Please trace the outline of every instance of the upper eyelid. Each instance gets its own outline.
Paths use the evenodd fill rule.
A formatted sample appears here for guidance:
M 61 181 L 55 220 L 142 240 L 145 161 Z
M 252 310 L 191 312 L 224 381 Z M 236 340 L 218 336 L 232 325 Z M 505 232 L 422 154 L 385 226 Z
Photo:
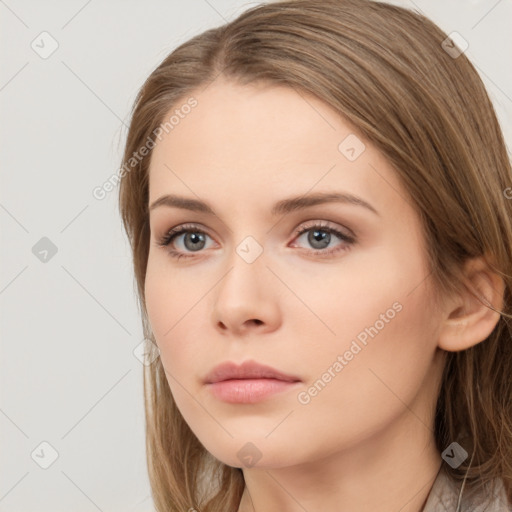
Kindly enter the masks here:
M 329 229 L 339 231 L 343 234 L 344 229 L 349 232 L 345 235 L 355 237 L 355 235 L 352 230 L 347 227 L 331 221 L 319 220 L 309 220 L 301 223 L 294 229 L 294 233 L 311 229 L 314 227 L 319 227 L 325 229 Z
M 314 219 L 306 220 L 298 224 L 296 228 L 293 229 L 293 233 L 315 227 L 320 227 L 341 230 L 345 229 L 346 230 L 353 234 L 351 229 L 345 226 L 338 227 L 340 224 L 330 221 Z M 177 224 L 177 225 L 164 231 L 165 234 L 175 230 L 180 231 L 195 230 L 209 234 L 210 230 L 199 223 L 192 222 Z
M 316 227 L 320 227 L 322 229 L 336 231 L 346 238 L 356 239 L 356 236 L 352 230 L 344 226 L 340 227 L 331 221 L 312 219 L 302 222 L 295 228 L 293 230 L 294 239 L 306 232 Z M 208 228 L 204 228 L 200 223 L 183 223 L 176 226 L 165 231 L 162 238 L 164 238 L 172 232 L 175 231 L 171 236 L 173 241 L 180 236 L 189 232 L 201 232 L 209 236 L 210 238 L 215 239 L 215 237 L 210 234 Z M 345 229 L 349 233 L 344 233 Z

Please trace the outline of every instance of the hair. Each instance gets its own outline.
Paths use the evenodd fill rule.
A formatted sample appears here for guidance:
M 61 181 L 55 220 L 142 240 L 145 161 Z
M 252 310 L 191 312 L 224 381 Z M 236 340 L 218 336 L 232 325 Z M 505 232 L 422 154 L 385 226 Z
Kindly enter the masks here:
M 261 82 L 270 86 L 283 85 L 320 98 L 354 128 L 359 137 L 373 144 L 393 167 L 421 221 L 432 280 L 440 294 L 469 290 L 462 271 L 466 260 L 480 256 L 505 281 L 504 306 L 500 312 L 498 323 L 487 339 L 466 350 L 447 352 L 434 421 L 436 449 L 442 452 L 455 440 L 472 456 L 456 468 L 447 468 L 451 480 L 464 480 L 467 490 L 501 477 L 508 499 L 512 502 L 512 339 L 510 322 L 512 281 L 512 202 L 505 192 L 512 184 L 511 164 L 496 113 L 479 75 L 464 53 L 450 55 L 442 46 L 448 35 L 425 16 L 404 8 L 369 0 L 283 0 L 251 7 L 230 22 L 197 35 L 174 49 L 151 73 L 135 97 L 123 158 L 123 168 L 156 132 L 172 108 L 220 77 L 241 85 Z M 153 364 L 144 366 L 144 389 L 147 462 L 153 499 L 158 512 L 197 509 L 207 512 L 237 511 L 245 484 L 242 469 L 223 464 L 209 453 L 192 432 L 174 402 L 160 357 Z M 148 197 L 150 152 L 121 177 L 119 193 L 120 214 L 131 246 L 136 286 L 145 338 L 153 340 L 145 303 L 144 287 L 150 240 Z

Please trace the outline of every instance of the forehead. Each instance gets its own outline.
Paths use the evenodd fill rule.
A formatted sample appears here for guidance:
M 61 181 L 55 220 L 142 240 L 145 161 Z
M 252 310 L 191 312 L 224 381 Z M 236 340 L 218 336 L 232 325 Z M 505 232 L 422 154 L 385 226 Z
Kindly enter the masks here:
M 264 84 L 242 85 L 219 80 L 190 94 L 197 100 L 196 106 L 179 116 L 179 122 L 157 142 L 151 157 L 149 203 L 166 193 L 197 196 L 212 202 L 235 201 L 247 208 L 253 203 L 262 206 L 268 201 L 315 191 L 343 190 L 363 197 L 369 202 L 383 208 L 396 206 L 399 196 L 405 197 L 392 167 L 374 147 L 357 134 L 355 129 L 328 105 L 316 97 L 289 87 Z M 188 99 L 184 98 L 170 109 L 165 119 L 169 118 Z

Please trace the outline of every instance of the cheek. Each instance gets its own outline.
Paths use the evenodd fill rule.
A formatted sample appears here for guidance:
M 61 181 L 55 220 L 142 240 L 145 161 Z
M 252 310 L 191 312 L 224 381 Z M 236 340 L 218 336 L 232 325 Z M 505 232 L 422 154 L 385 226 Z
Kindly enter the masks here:
M 341 402 L 351 407 L 353 413 L 360 412 L 363 418 L 367 410 L 384 411 L 400 408 L 402 401 L 408 403 L 412 400 L 427 377 L 436 352 L 437 320 L 431 312 L 427 290 L 422 284 L 411 293 L 411 286 L 397 286 L 391 290 L 384 288 L 374 288 L 374 294 L 345 305 L 346 319 L 339 318 L 334 328 L 342 335 L 337 336 L 335 346 L 329 352 L 329 357 L 323 358 L 324 370 L 335 362 L 339 356 L 343 356 L 343 369 L 338 373 L 339 377 L 331 388 L 318 402 L 322 402 L 327 411 L 330 403 Z
M 309 299 L 309 303 L 314 305 L 317 315 L 332 331 L 331 338 L 332 342 L 341 345 L 360 334 L 363 339 L 365 330 L 377 323 L 377 327 L 388 327 L 388 321 L 393 322 L 399 321 L 400 311 L 404 302 L 411 300 L 407 295 L 410 290 L 409 284 L 411 280 L 404 271 L 397 268 L 391 260 L 387 265 L 384 257 L 374 258 L 370 261 L 361 257 L 340 270 L 338 275 L 332 272 L 329 279 L 325 276 L 326 285 L 316 288 L 310 285 L 312 292 L 305 289 L 301 293 Z M 382 324 L 381 315 L 384 315 L 385 324 Z
M 175 311 L 174 304 L 174 296 L 168 292 L 168 288 L 167 279 L 164 272 L 161 271 L 161 265 L 158 265 L 150 255 L 147 268 L 145 284 L 145 299 L 149 320 L 157 343 L 160 343 L 164 338 L 166 334 L 172 327 L 172 312 Z
M 146 307 L 151 328 L 160 352 L 162 362 L 166 371 L 177 377 L 190 367 L 200 350 L 198 345 L 204 342 L 204 335 L 199 332 L 201 328 L 201 322 L 197 322 L 197 314 L 205 315 L 200 302 L 208 288 L 204 287 L 194 286 L 190 279 L 181 279 L 179 273 L 170 274 L 168 265 L 156 257 L 148 260 L 145 288 Z
M 166 270 L 166 265 L 157 265 L 149 261 L 147 270 L 145 288 L 146 306 L 150 323 L 160 354 L 160 358 L 171 393 L 178 409 L 196 435 L 201 439 L 206 435 L 201 432 L 201 425 L 208 424 L 208 418 L 196 400 L 191 400 L 191 396 L 196 396 L 199 390 L 198 375 L 194 372 L 200 364 L 201 355 L 205 350 L 204 344 L 205 336 L 203 322 L 201 334 L 201 326 L 197 319 L 201 306 L 200 300 L 206 291 L 194 285 L 189 280 L 177 279 Z
M 371 262 L 358 260 L 354 265 L 353 271 L 344 273 L 341 278 L 332 281 L 328 292 L 329 300 L 322 312 L 322 318 L 337 335 L 329 337 L 320 347 L 316 345 L 314 370 L 310 376 L 312 380 L 321 377 L 342 356 L 342 369 L 337 365 L 336 377 L 326 388 L 330 388 L 332 393 L 327 392 L 317 401 L 328 407 L 330 400 L 346 400 L 360 407 L 378 397 L 375 401 L 376 406 L 388 397 L 396 401 L 390 389 L 414 393 L 414 386 L 419 387 L 435 355 L 438 324 L 425 278 L 427 274 L 422 258 L 409 257 L 406 261 L 393 251 L 383 252 Z
M 320 450 L 359 442 L 373 435 L 411 409 L 416 413 L 410 417 L 416 422 L 420 418 L 427 423 L 425 410 L 434 392 L 431 371 L 435 355 L 435 326 L 428 314 L 420 293 L 401 299 L 402 309 L 394 311 L 394 317 L 380 323 L 376 321 L 379 317 L 372 312 L 361 328 L 355 325 L 349 326 L 354 336 L 348 334 L 313 359 L 310 379 L 301 400 L 296 419 L 300 420 L 295 426 L 300 429 L 300 423 L 307 424 L 309 431 L 322 432 L 323 440 L 318 444 Z M 389 298 L 373 305 L 375 313 L 385 313 Z M 341 321 L 338 325 L 341 333 L 346 328 Z M 363 344 L 357 337 L 361 333 L 365 335 Z M 342 364 L 337 357 L 342 356 Z

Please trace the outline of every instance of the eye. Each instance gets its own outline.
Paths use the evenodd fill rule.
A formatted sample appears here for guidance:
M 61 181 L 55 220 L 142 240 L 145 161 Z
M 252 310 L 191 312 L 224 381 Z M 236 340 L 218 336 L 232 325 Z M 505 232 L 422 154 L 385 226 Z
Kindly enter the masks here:
M 322 257 L 348 250 L 356 241 L 354 236 L 346 234 L 326 223 L 317 221 L 302 226 L 295 231 L 296 238 L 293 240 L 297 240 L 304 236 L 308 232 L 307 242 L 313 248 L 306 251 L 310 254 L 317 255 Z M 168 231 L 157 243 L 159 246 L 166 247 L 170 245 L 174 246 L 169 250 L 169 254 L 173 257 L 178 259 L 184 257 L 193 257 L 192 253 L 196 252 L 200 253 L 205 247 L 206 243 L 206 238 L 211 238 L 206 232 L 200 229 L 195 224 L 184 224 Z M 175 250 L 175 240 L 176 240 L 182 236 L 183 249 Z M 337 237 L 342 243 L 329 248 L 329 246 Z
M 315 222 L 309 225 L 302 226 L 296 230 L 297 240 L 307 234 L 306 241 L 314 250 L 308 250 L 309 254 L 324 256 L 329 256 L 335 253 L 348 250 L 354 244 L 356 240 L 354 236 L 345 234 L 327 223 L 321 222 Z M 327 248 L 336 237 L 343 242 L 331 248 Z
M 165 234 L 158 242 L 158 246 L 169 246 L 172 242 L 174 245 L 174 240 L 178 238 L 179 236 L 184 235 L 183 244 L 187 251 L 196 252 L 200 251 L 204 248 L 206 237 L 210 237 L 205 232 L 197 228 L 197 226 L 192 224 L 185 224 L 172 229 Z M 191 256 L 182 251 L 171 249 L 168 253 L 173 257 L 179 258 Z

